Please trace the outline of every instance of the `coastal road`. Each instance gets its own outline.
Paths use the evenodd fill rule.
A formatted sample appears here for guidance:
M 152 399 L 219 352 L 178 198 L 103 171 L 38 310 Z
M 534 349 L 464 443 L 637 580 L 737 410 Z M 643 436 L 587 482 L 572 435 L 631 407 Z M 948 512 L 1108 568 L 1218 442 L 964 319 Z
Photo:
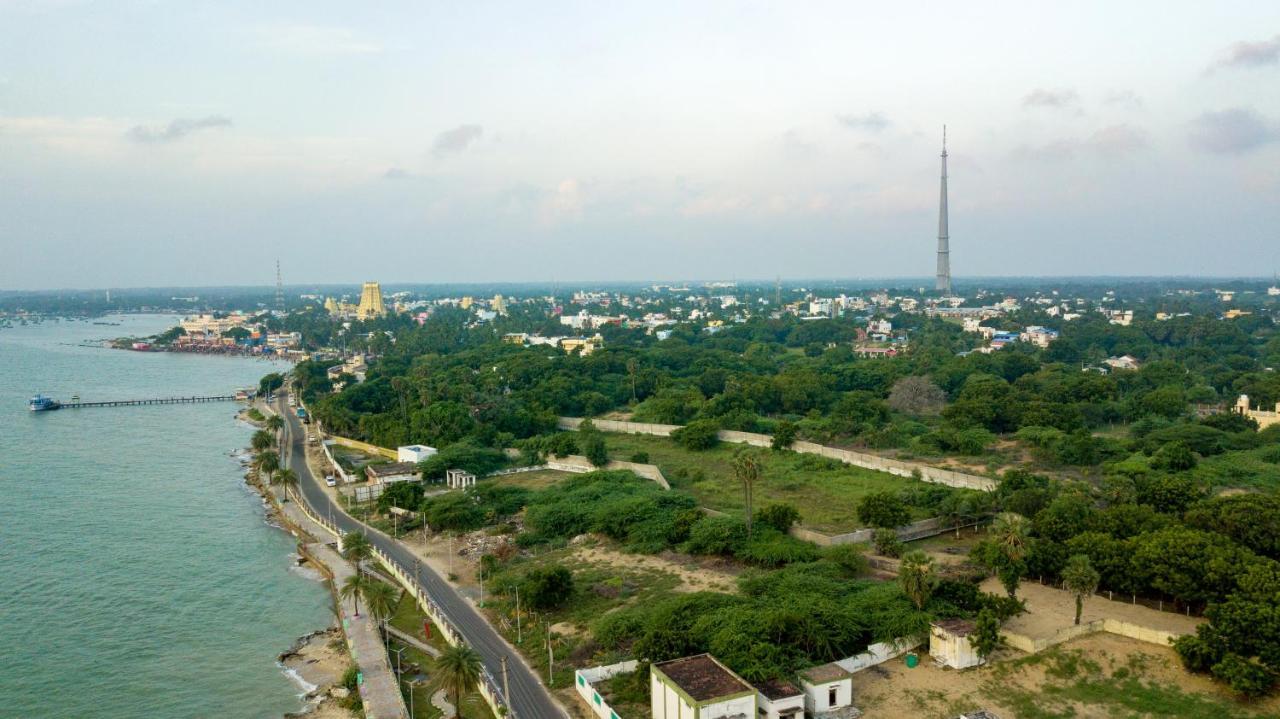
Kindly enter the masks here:
M 500 683 L 502 675 L 501 658 L 508 655 L 509 702 L 518 719 L 558 719 L 566 716 L 553 699 L 547 689 L 474 607 L 460 596 L 457 591 L 425 563 L 419 563 L 419 582 L 461 634 L 468 645 L 478 652 L 491 675 Z M 318 517 L 330 517 L 343 532 L 365 531 L 371 542 L 403 567 L 415 567 L 415 556 L 398 542 L 373 528 L 369 528 L 347 514 L 343 508 L 333 501 L 310 470 L 305 457 L 306 430 L 294 414 L 278 399 L 275 408 L 284 418 L 285 464 L 297 473 L 299 480 L 299 492 Z

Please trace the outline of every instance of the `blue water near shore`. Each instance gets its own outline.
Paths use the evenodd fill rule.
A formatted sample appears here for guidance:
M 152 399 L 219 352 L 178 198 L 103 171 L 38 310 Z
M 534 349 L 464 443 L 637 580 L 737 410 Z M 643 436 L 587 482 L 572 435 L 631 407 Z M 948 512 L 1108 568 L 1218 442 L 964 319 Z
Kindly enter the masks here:
M 325 587 L 293 568 L 294 539 L 265 522 L 261 499 L 243 484 L 243 471 L 235 454 L 246 445 L 252 429 L 234 418 L 238 404 L 222 403 L 29 412 L 25 401 L 37 390 L 66 401 L 75 393 L 88 400 L 227 393 L 253 384 L 273 366 L 260 360 L 122 351 L 79 345 L 88 340 L 127 335 L 148 335 L 175 324 L 172 316 L 109 317 L 121 327 L 66 320 L 0 330 L 0 715 L 18 717 L 184 717 L 273 718 L 300 708 L 299 689 L 277 666 L 274 658 L 302 634 L 333 622 Z

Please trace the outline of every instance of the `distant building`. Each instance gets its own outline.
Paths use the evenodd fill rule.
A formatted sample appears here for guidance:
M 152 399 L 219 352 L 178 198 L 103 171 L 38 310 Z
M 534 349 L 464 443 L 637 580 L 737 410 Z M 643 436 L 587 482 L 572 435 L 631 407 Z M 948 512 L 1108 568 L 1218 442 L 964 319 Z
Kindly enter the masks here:
M 1059 333 L 1055 330 L 1039 326 L 1028 326 L 1021 334 L 1019 338 L 1042 348 L 1047 348 L 1051 342 L 1058 338 Z
M 757 690 L 707 653 L 694 656 L 652 664 L 650 668 L 651 700 L 652 716 L 656 719 L 754 719 L 757 715 Z
M 477 476 L 462 469 L 455 469 L 446 470 L 446 485 L 453 489 L 464 489 L 474 486 L 477 480 Z
M 405 463 L 419 463 L 438 453 L 436 448 L 423 445 L 406 445 L 397 448 L 397 456 L 398 462 Z
M 1104 362 L 1107 366 L 1114 369 L 1135 370 L 1139 369 L 1140 365 L 1139 361 L 1135 358 L 1129 355 L 1124 355 L 1118 357 L 1114 356 L 1107 358 Z
M 1247 395 L 1241 394 L 1238 399 L 1234 409 L 1238 413 L 1255 420 L 1258 424 L 1260 429 L 1273 425 L 1280 424 L 1280 402 L 1277 402 L 1274 413 L 1262 410 L 1252 410 L 1250 407 L 1250 401 Z
M 384 317 L 386 312 L 379 282 L 364 282 L 362 289 L 361 298 L 357 310 L 357 318 L 363 320 Z

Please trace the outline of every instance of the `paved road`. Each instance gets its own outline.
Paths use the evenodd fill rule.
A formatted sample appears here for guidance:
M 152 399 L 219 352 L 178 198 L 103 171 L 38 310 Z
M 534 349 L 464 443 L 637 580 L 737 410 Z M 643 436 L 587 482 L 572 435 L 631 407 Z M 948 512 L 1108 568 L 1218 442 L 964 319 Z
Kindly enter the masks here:
M 419 563 L 419 582 L 463 636 L 467 644 L 479 653 L 489 673 L 501 683 L 501 657 L 512 656 L 508 662 L 509 700 L 518 719 L 557 719 L 567 716 L 557 705 L 547 690 L 522 661 L 513 656 L 514 652 L 479 613 L 430 567 Z M 284 430 L 287 450 L 284 462 L 299 476 L 299 492 L 319 517 L 331 517 L 334 523 L 345 532 L 363 530 L 364 525 L 348 515 L 340 506 L 333 502 L 310 470 L 305 459 L 305 430 L 297 417 L 277 399 L 277 409 L 286 419 Z M 368 537 L 380 550 L 404 567 L 415 566 L 414 556 L 398 542 L 373 528 L 367 528 Z

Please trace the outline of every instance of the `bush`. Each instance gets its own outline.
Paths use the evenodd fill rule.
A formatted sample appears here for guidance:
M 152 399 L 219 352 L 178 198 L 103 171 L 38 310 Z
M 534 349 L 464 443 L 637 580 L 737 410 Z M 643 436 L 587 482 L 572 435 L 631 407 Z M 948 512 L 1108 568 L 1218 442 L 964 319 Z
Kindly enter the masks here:
M 819 552 L 816 546 L 809 542 L 803 541 L 782 533 L 770 527 L 763 527 L 752 536 L 736 553 L 737 558 L 745 562 L 759 566 L 774 568 L 795 562 L 810 562 L 819 558 Z
M 637 464 L 647 464 L 651 461 L 648 453 L 644 451 L 639 451 L 634 453 L 630 457 L 630 461 Z
M 686 449 L 697 451 L 709 449 L 717 445 L 719 440 L 718 436 L 719 426 L 716 421 L 704 419 L 694 421 L 683 427 L 672 432 L 671 436 L 673 440 Z
M 428 525 L 435 531 L 471 531 L 485 525 L 486 514 L 474 497 L 467 493 L 451 492 L 441 496 L 428 499 L 423 503 L 422 508 Z
M 757 524 L 766 525 L 784 533 L 800 520 L 800 514 L 794 506 L 787 504 L 774 504 L 755 511 L 754 520 Z
M 798 428 L 796 424 L 787 420 L 783 420 L 777 424 L 772 435 L 771 446 L 773 450 L 783 450 L 788 448 L 793 444 L 797 437 L 798 433 Z
M 899 557 L 903 553 L 904 547 L 895 530 L 887 528 L 876 529 L 873 535 L 873 544 L 877 553 L 889 557 Z
M 684 543 L 683 550 L 692 554 L 735 556 L 746 542 L 746 527 L 740 520 L 725 516 L 705 516 L 690 528 L 689 539 Z
M 864 545 L 851 544 L 838 544 L 825 548 L 822 553 L 824 558 L 839 567 L 850 576 L 859 576 L 866 573 L 869 567 L 864 551 Z
M 869 493 L 861 499 L 857 506 L 857 514 L 860 521 L 871 527 L 894 528 L 907 524 L 910 520 L 911 514 L 907 506 L 896 493 L 887 491 Z
M 570 569 L 560 565 L 536 568 L 527 573 L 520 583 L 522 599 L 530 607 L 543 610 L 556 608 L 562 605 L 572 597 L 574 590 L 574 580 Z
M 447 470 L 453 468 L 462 469 L 478 476 L 485 476 L 507 465 L 506 455 L 500 450 L 489 447 L 481 447 L 466 440 L 451 445 L 442 449 L 436 454 L 419 464 L 419 470 L 425 480 L 438 480 L 443 478 Z

